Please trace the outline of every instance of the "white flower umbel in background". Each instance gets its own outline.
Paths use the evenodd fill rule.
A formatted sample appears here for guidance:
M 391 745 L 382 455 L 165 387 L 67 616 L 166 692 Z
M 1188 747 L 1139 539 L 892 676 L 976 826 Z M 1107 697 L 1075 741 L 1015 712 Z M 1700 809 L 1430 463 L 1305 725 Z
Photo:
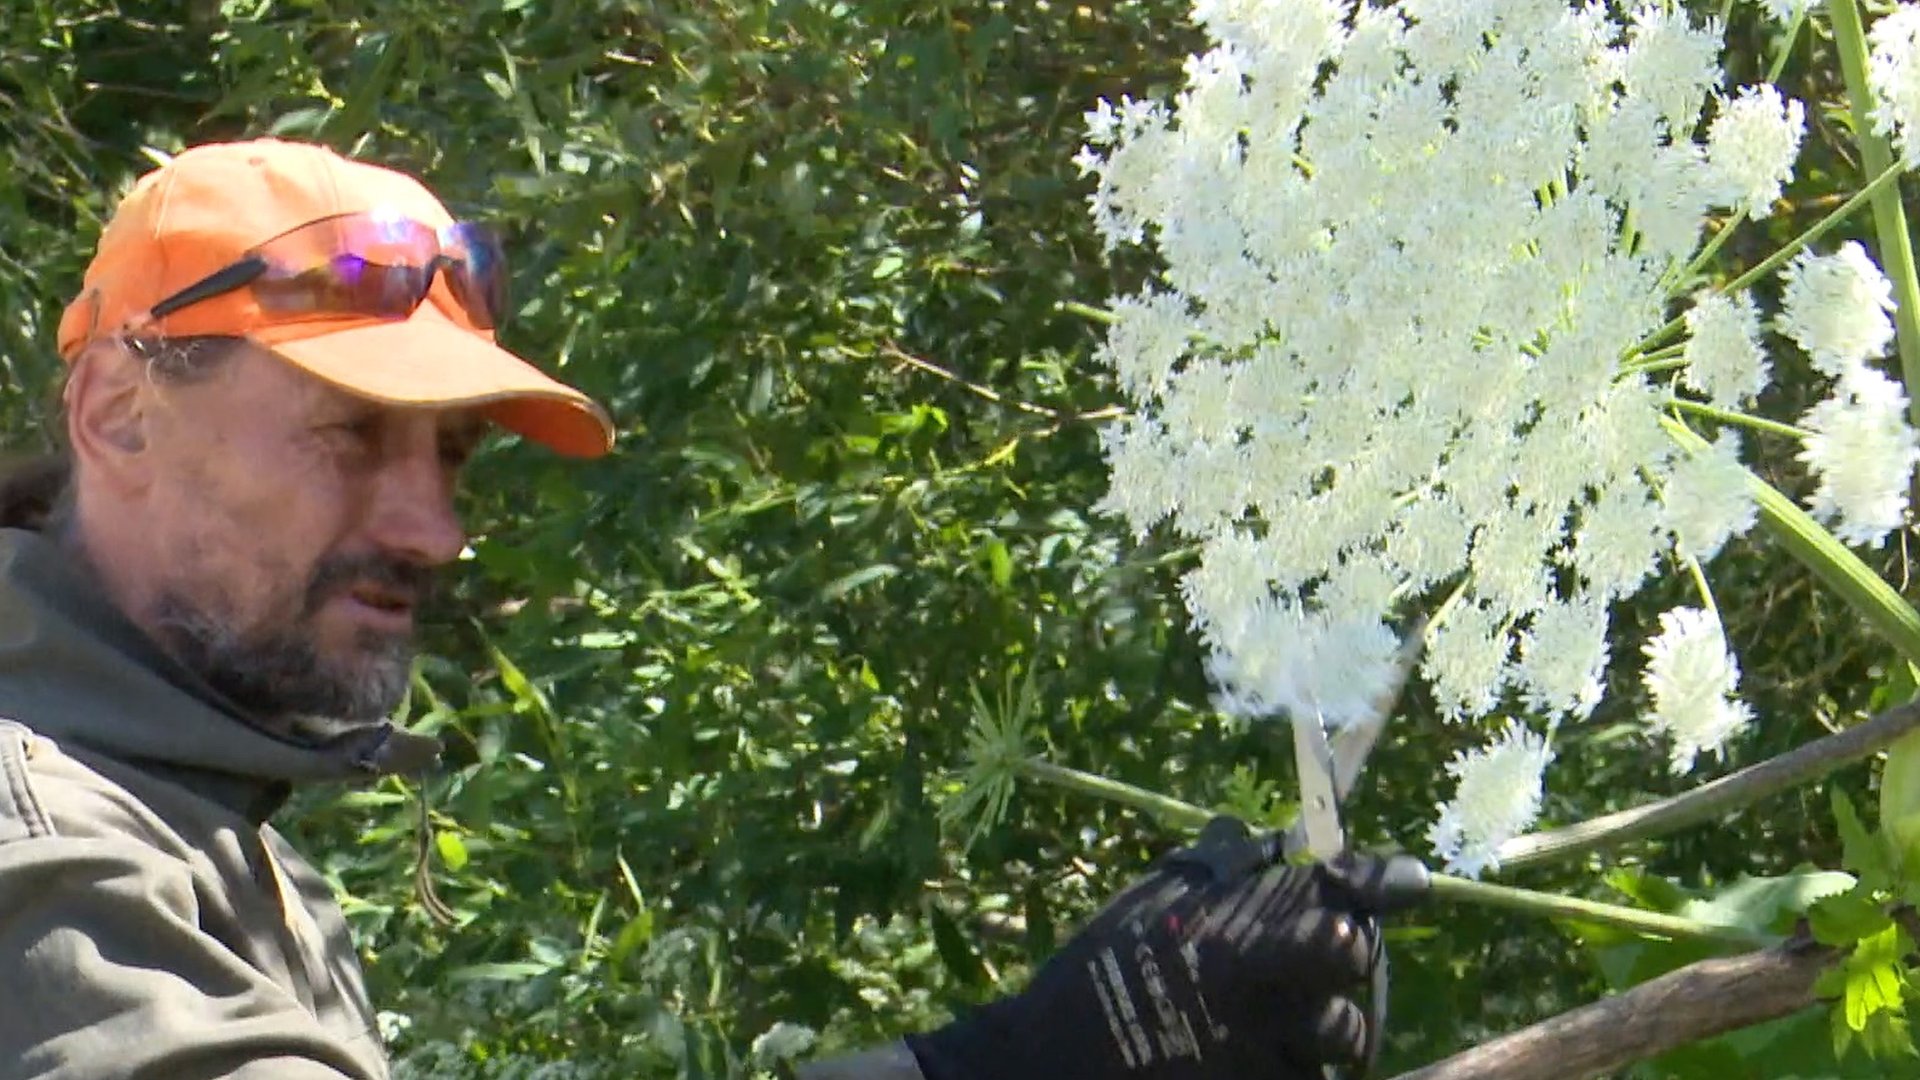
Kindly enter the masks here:
M 1558 0 L 1410 0 L 1394 8 L 1319 0 L 1199 0 L 1193 10 L 1212 47 L 1187 63 L 1185 89 L 1170 103 L 1101 103 L 1076 162 L 1097 181 L 1090 208 L 1108 245 L 1152 244 L 1165 269 L 1142 293 L 1118 300 L 1102 355 L 1135 408 L 1105 436 L 1112 485 L 1102 504 L 1141 533 L 1163 526 L 1201 542 L 1202 560 L 1183 588 L 1226 708 L 1254 715 L 1321 716 L 1334 727 L 1366 714 L 1391 671 L 1394 621 L 1413 608 L 1442 609 L 1422 668 L 1448 712 L 1470 723 L 1522 702 L 1539 725 L 1591 711 L 1605 682 L 1608 610 L 1680 556 L 1707 557 L 1754 523 L 1747 486 L 1730 482 L 1725 453 L 1690 460 L 1661 429 L 1662 413 L 1681 392 L 1737 407 L 1765 389 L 1768 373 L 1751 299 L 1700 297 L 1689 317 L 1692 372 L 1638 360 L 1635 348 L 1664 323 L 1711 210 L 1763 216 L 1790 175 L 1804 127 L 1803 108 L 1770 88 L 1724 88 L 1718 24 L 1693 25 L 1679 5 L 1642 5 L 1620 13 Z M 1476 870 L 1501 841 L 1530 825 L 1538 798 L 1467 804 L 1471 755 L 1454 770 L 1464 789 L 1434 833 L 1453 869 Z M 1510 783 L 1536 792 L 1550 752 L 1543 736 L 1509 725 L 1496 749 Z M 1674 494 L 1708 492 L 1711 506 L 1683 505 Z

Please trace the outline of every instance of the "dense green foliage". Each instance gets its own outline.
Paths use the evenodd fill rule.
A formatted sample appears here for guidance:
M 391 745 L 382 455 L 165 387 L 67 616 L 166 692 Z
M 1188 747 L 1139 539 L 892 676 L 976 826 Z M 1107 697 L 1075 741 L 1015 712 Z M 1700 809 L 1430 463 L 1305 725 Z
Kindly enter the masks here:
M 288 817 L 301 842 L 339 885 L 401 1057 L 421 1075 L 525 1076 L 550 1059 L 621 1076 L 721 1076 L 749 1070 L 751 1040 L 782 1020 L 819 1029 L 824 1047 L 853 1047 L 936 1022 L 956 1006 L 1011 987 L 1083 913 L 1178 835 L 1130 811 L 1032 788 L 969 845 L 971 821 L 944 822 L 976 709 L 1032 686 L 1035 725 L 1057 760 L 1197 802 L 1284 817 L 1292 770 L 1276 732 L 1215 717 L 1173 582 L 1189 553 L 1130 537 L 1088 509 L 1105 488 L 1095 428 L 1114 398 L 1089 361 L 1100 328 L 1081 313 L 1148 269 L 1112 265 L 1089 234 L 1072 157 L 1083 111 L 1099 96 L 1163 92 L 1194 40 L 1173 0 L 224 0 L 6 0 L 0 27 L 0 434 L 29 446 L 55 375 L 51 331 L 117 191 L 165 150 L 242 133 L 308 138 L 420 172 L 455 208 L 500 222 L 516 258 L 516 317 L 504 338 L 609 403 L 624 433 L 616 456 L 582 467 L 503 442 L 480 457 L 466 498 L 473 545 L 441 601 L 409 719 L 449 737 L 447 769 L 431 781 L 426 874 L 456 921 L 431 919 L 416 882 L 418 805 L 407 785 L 306 796 Z M 1569 949 L 1570 930 L 1471 909 L 1410 921 L 1398 949 L 1392 1064 L 1408 1065 L 1593 997 L 1632 971 L 1620 953 Z M 1798 567 L 1757 540 L 1719 565 L 1715 581 L 1762 725 L 1731 757 L 1757 761 L 1860 716 L 1882 692 L 1884 651 Z M 1827 797 L 1813 790 L 1611 860 L 1636 872 L 1602 881 L 1598 863 L 1525 874 L 1522 884 L 1622 899 L 1621 887 L 1666 875 L 1707 891 L 1747 876 L 1842 861 Z M 1605 708 L 1564 737 L 1548 817 L 1575 820 L 1679 788 L 1641 732 L 1630 663 Z M 1414 847 L 1445 789 L 1439 763 L 1476 737 L 1431 718 L 1416 697 L 1354 811 L 1363 843 Z M 1721 256 L 1735 272 L 1858 185 L 1833 116 L 1810 104 L 1839 100 L 1824 42 L 1802 40 L 1792 62 L 1816 130 L 1789 208 Z M 1762 73 L 1775 42 L 1744 7 L 1734 29 L 1744 78 Z M 1682 591 L 1678 581 L 1620 615 L 1620 641 Z M 1704 1050 L 1714 1076 L 1779 1074 Z M 1801 489 L 1788 449 L 1774 480 Z

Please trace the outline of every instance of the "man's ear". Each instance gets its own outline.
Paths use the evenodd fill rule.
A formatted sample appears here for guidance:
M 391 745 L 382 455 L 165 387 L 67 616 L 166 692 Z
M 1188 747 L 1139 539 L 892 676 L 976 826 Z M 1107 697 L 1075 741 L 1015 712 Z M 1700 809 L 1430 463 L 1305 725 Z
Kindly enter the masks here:
M 67 435 L 80 471 L 122 490 L 135 490 L 147 483 L 149 398 L 151 386 L 143 364 L 118 342 L 101 342 L 77 357 L 65 390 Z

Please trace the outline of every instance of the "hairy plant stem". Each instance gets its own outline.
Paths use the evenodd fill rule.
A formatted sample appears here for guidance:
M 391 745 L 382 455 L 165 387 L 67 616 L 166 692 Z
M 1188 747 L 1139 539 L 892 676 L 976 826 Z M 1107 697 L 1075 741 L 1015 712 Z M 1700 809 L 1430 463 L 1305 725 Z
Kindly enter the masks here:
M 1542 916 L 1604 925 L 1654 937 L 1696 940 L 1735 947 L 1758 948 L 1777 943 L 1778 938 L 1740 927 L 1717 925 L 1665 914 L 1565 896 L 1479 882 L 1443 874 L 1433 874 L 1432 889 L 1435 898 Z M 1196 830 L 1217 815 L 1213 811 L 1135 786 L 1033 757 L 1010 763 L 1017 775 L 1080 794 L 1093 796 L 1152 813 L 1170 825 Z
M 1898 591 L 1783 493 L 1749 470 L 1749 487 L 1758 505 L 1761 524 L 1796 558 L 1878 632 L 1903 658 L 1920 664 L 1920 614 Z M 1707 448 L 1707 441 L 1674 417 L 1663 417 L 1661 423 L 1671 438 L 1691 453 Z
M 1889 186 L 1873 194 L 1872 205 L 1881 265 L 1893 287 L 1896 302 L 1895 317 L 1903 383 L 1910 389 L 1909 419 L 1920 425 L 1920 399 L 1911 391 L 1920 385 L 1920 278 L 1916 277 L 1915 257 L 1898 188 Z M 1873 97 L 1868 82 L 1869 47 L 1857 0 L 1830 0 L 1827 8 L 1847 90 L 1854 133 L 1865 172 L 1871 176 L 1899 166 L 1887 140 L 1873 131 Z

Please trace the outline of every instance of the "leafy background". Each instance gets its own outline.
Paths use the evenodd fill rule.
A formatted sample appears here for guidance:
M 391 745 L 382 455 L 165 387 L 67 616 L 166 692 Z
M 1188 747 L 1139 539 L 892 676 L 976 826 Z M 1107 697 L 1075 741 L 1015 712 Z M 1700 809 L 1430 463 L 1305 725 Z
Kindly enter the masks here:
M 1141 814 L 1032 788 L 980 835 L 939 813 L 960 790 L 968 725 L 1030 686 L 1035 742 L 1063 763 L 1271 821 L 1287 815 L 1292 767 L 1276 730 L 1217 717 L 1173 585 L 1193 554 L 1088 513 L 1105 486 L 1096 428 L 1118 395 L 1090 361 L 1101 328 L 1081 310 L 1152 272 L 1145 260 L 1105 258 L 1088 228 L 1072 157 L 1083 111 L 1102 95 L 1165 96 L 1199 38 L 1172 0 L 5 0 L 0 22 L 0 433 L 15 450 L 35 447 L 57 370 L 52 330 L 115 196 L 156 157 L 198 141 L 268 133 L 318 141 L 424 175 L 455 209 L 499 223 L 517 259 L 510 343 L 609 403 L 623 430 L 618 453 L 583 467 L 501 439 L 478 459 L 465 497 L 473 544 L 440 601 L 408 719 L 449 739 L 446 769 L 427 784 L 432 832 L 424 872 L 457 921 L 435 922 L 421 899 L 416 791 L 403 783 L 302 797 L 287 824 L 341 890 L 404 1075 L 726 1077 L 757 1069 L 752 1040 L 780 1021 L 809 1025 L 828 1051 L 884 1041 L 1011 988 L 1107 893 L 1181 837 Z M 1679 962 L 1587 932 L 1473 909 L 1431 910 L 1399 929 L 1389 1066 L 1415 1065 Z M 1754 542 L 1720 558 L 1714 583 L 1761 722 L 1724 767 L 1757 761 L 1860 717 L 1894 693 L 1886 651 L 1785 556 Z M 1656 904 L 1841 858 L 1825 794 L 1815 789 L 1605 860 L 1518 875 L 1516 884 Z M 1636 644 L 1655 613 L 1688 595 L 1678 580 L 1617 613 L 1614 693 L 1590 721 L 1565 731 L 1549 786 L 1548 822 L 1573 821 L 1680 789 L 1640 727 Z M 1782 83 L 1808 103 L 1813 134 L 1786 206 L 1723 251 L 1715 276 L 1749 265 L 1858 186 L 1828 41 L 1800 37 Z M 1363 844 L 1419 848 L 1451 754 L 1480 736 L 1439 723 L 1416 692 L 1352 813 Z M 1858 1056 L 1836 1067 L 1818 1014 L 1649 1065 L 1645 1076 L 1882 1075 Z M 1763 77 L 1779 31 L 1741 6 L 1727 63 L 1736 81 Z M 1805 364 L 1790 364 L 1761 412 L 1791 416 L 1815 399 Z M 1790 493 L 1808 489 L 1785 447 L 1763 471 Z M 1871 557 L 1904 587 L 1904 543 Z M 1865 766 L 1834 780 L 1860 793 L 1873 782 Z

